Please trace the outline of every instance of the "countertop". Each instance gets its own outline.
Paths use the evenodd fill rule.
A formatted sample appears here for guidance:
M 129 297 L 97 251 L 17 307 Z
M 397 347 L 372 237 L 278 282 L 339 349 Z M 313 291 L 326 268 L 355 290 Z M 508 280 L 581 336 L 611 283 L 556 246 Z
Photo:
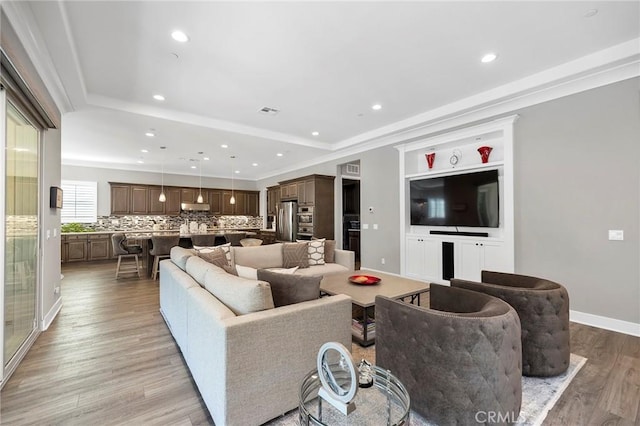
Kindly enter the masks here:
M 179 229 L 167 230 L 137 229 L 130 230 L 121 230 L 101 231 L 79 232 L 63 232 L 60 234 L 64 236 L 71 235 L 88 235 L 111 234 L 115 233 L 134 234 L 179 234 Z M 204 233 L 193 233 L 196 235 L 223 235 L 224 233 L 237 232 L 254 232 L 259 230 L 259 228 L 253 227 L 244 228 L 240 227 L 226 227 L 224 228 L 209 228 L 208 232 Z M 192 236 L 191 232 L 186 234 L 181 234 L 181 236 L 188 237 Z

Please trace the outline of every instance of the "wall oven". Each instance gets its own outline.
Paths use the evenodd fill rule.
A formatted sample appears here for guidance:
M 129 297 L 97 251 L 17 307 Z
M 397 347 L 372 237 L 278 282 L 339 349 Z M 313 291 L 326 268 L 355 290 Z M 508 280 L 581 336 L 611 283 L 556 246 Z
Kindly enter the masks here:
M 305 240 L 310 240 L 313 236 L 313 206 L 306 206 L 304 207 L 298 207 L 297 217 L 298 225 L 298 231 L 297 235 L 298 239 Z
M 313 227 L 313 207 L 298 207 L 297 217 L 298 219 L 298 227 Z

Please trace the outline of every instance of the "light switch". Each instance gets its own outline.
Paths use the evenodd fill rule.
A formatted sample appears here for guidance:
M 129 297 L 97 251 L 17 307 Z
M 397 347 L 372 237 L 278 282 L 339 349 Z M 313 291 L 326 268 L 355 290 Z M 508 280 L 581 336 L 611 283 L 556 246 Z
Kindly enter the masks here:
M 624 240 L 624 234 L 623 230 L 609 230 L 608 232 L 609 240 L 617 241 L 621 241 Z
M 46 238 L 48 241 L 51 237 L 51 232 L 48 228 L 46 231 Z
M 362 224 L 362 229 L 369 229 L 369 225 L 367 224 Z
M 378 224 L 373 224 L 373 229 L 376 230 L 378 229 Z
M 54 228 L 53 231 L 53 236 L 56 237 L 57 237 L 57 228 Z

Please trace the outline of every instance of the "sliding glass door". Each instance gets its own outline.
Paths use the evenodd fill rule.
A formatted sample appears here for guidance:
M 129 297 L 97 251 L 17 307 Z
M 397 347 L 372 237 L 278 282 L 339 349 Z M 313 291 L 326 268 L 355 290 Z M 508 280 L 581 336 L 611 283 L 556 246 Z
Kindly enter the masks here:
M 9 101 L 5 101 L 5 133 L 4 196 L 5 219 L 4 264 L 4 288 L 3 369 L 8 368 L 23 345 L 37 330 L 38 246 L 38 231 L 39 145 L 40 131 Z

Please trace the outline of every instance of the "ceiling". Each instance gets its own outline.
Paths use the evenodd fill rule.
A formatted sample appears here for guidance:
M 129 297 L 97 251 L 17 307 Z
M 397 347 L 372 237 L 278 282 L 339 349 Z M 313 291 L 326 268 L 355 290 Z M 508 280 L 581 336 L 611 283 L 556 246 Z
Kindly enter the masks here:
M 37 28 L 34 35 L 50 58 L 67 105 L 62 122 L 62 164 L 137 170 L 159 171 L 164 161 L 165 172 L 198 175 L 227 177 L 235 169 L 237 179 L 259 179 L 273 175 L 384 138 L 420 124 L 454 114 L 458 105 L 468 108 L 485 106 L 493 93 L 496 103 L 509 94 L 507 90 L 531 76 L 640 37 L 639 2 L 582 1 L 560 2 L 285 2 L 81 1 L 51 2 L 21 2 Z M 189 42 L 177 43 L 170 35 L 177 28 L 189 36 Z M 483 63 L 479 60 L 490 51 L 499 55 L 493 63 Z M 276 115 L 259 113 L 263 106 L 280 110 Z M 165 101 L 153 100 L 154 93 L 164 95 Z

